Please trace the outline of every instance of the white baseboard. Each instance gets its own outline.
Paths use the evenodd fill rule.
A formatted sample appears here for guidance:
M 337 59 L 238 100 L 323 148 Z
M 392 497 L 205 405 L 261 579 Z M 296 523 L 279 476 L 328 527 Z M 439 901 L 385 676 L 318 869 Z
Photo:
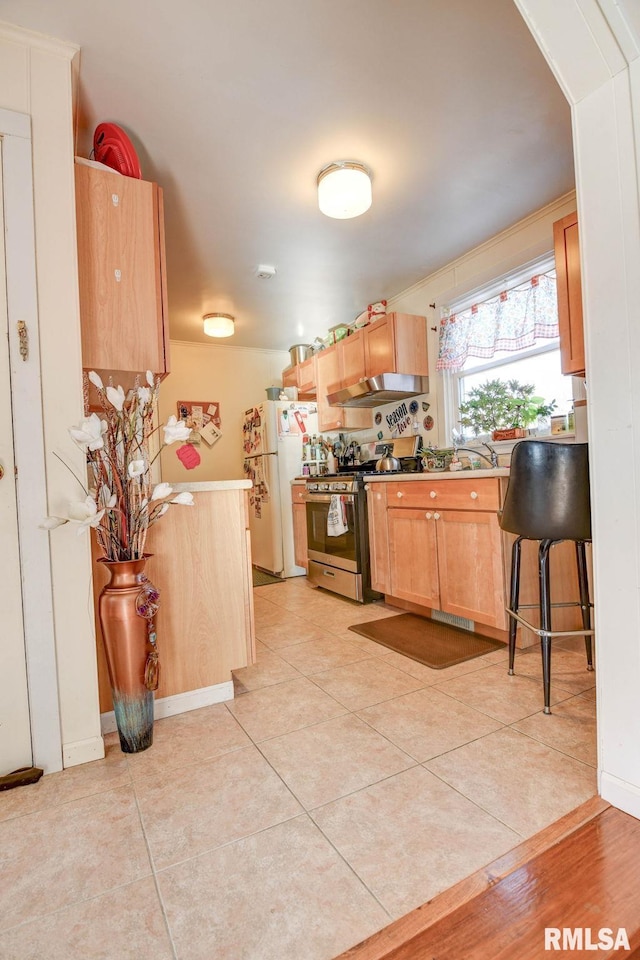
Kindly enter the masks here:
M 213 704 L 233 699 L 234 695 L 233 680 L 155 700 L 154 705 L 154 719 L 158 720 Z M 114 711 L 101 714 L 101 730 L 103 735 L 117 730 Z
M 640 820 L 640 788 L 603 771 L 600 776 L 600 793 L 602 798 L 617 808 Z
M 63 765 L 65 768 L 104 758 L 105 754 L 104 743 L 101 735 L 92 738 L 70 743 L 63 744 Z

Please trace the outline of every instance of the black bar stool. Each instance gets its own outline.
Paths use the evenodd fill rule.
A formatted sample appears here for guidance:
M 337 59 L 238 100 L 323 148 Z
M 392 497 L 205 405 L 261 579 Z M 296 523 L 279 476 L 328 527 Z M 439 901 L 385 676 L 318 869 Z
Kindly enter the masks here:
M 517 625 L 522 623 L 540 637 L 542 658 L 545 714 L 550 714 L 551 641 L 553 637 L 584 635 L 588 670 L 593 670 L 591 616 L 585 544 L 591 540 L 588 444 L 570 444 L 528 440 L 519 442 L 513 449 L 508 487 L 500 519 L 501 529 L 517 535 L 512 550 L 509 617 L 509 674 L 513 676 Z M 575 541 L 580 601 L 575 603 L 550 603 L 550 550 L 553 545 L 565 540 Z M 539 606 L 535 604 L 519 605 L 521 545 L 523 539 L 539 541 L 538 561 L 540 625 L 539 629 L 519 614 L 519 610 Z M 583 630 L 552 631 L 551 609 L 557 606 L 581 606 Z

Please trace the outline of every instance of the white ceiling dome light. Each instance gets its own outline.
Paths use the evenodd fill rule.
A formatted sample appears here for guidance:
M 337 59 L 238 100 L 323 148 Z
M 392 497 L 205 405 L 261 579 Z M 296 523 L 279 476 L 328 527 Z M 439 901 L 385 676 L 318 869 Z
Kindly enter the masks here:
M 211 313 L 203 316 L 204 326 L 204 333 L 209 336 L 219 338 L 231 337 L 234 333 L 234 317 L 228 314 L 218 313 Z
M 322 168 L 317 177 L 319 210 L 326 215 L 338 219 L 354 218 L 364 213 L 372 204 L 371 172 L 364 164 L 354 161 L 335 161 Z

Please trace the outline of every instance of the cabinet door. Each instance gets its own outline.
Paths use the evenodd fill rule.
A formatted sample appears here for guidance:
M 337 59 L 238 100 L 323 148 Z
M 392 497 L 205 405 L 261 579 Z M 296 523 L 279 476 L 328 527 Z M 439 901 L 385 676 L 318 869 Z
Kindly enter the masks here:
M 313 357 L 297 366 L 297 383 L 299 394 L 312 397 L 316 397 L 316 382 L 315 361 Z
M 283 387 L 297 387 L 297 366 L 291 366 L 283 371 L 282 378 L 283 383 Z
M 388 594 L 391 594 L 391 586 L 389 562 L 389 538 L 387 522 L 387 483 L 367 483 L 367 496 L 371 581 L 372 589 Z
M 341 380 L 342 386 L 348 386 L 358 382 L 365 377 L 365 345 L 364 330 L 360 330 L 338 343 L 338 351 L 340 360 Z
M 341 384 L 339 359 L 336 344 L 318 354 L 316 361 L 318 416 L 318 427 L 321 432 L 338 429 L 344 425 L 343 409 L 329 406 L 326 399 L 327 395 L 340 389 Z
M 294 484 L 294 501 L 292 505 L 293 515 L 294 559 L 296 564 L 308 569 L 307 542 L 306 513 L 306 505 L 302 500 L 304 488 L 299 489 Z
M 387 511 L 389 544 L 389 559 L 391 590 L 392 596 L 410 601 L 423 606 L 440 608 L 440 601 L 438 579 L 438 563 L 436 533 L 436 525 L 432 512 L 392 508 Z
M 165 344 L 166 305 L 164 291 L 161 215 L 161 197 L 155 184 L 78 164 L 75 168 L 79 282 L 83 367 L 106 370 L 143 372 L 148 369 L 156 373 L 166 373 Z
M 394 326 L 392 315 L 388 315 L 384 320 L 375 321 L 365 328 L 365 365 L 367 377 L 373 377 L 382 373 L 396 372 Z
M 369 429 L 373 423 L 373 411 L 369 409 L 352 409 L 329 406 L 326 399 L 327 395 L 340 389 L 341 385 L 341 374 L 338 350 L 339 345 L 334 345 L 318 354 L 316 358 L 316 369 L 318 416 L 318 428 L 320 432 L 344 429 L 349 430 Z
M 558 314 L 560 337 L 561 366 L 562 374 L 585 375 L 585 361 L 579 244 L 577 214 L 573 213 L 554 224 L 554 240 L 557 282 Z
M 496 513 L 456 511 L 445 510 L 436 514 L 438 561 L 441 610 L 487 625 L 502 629 L 506 626 L 501 534 Z

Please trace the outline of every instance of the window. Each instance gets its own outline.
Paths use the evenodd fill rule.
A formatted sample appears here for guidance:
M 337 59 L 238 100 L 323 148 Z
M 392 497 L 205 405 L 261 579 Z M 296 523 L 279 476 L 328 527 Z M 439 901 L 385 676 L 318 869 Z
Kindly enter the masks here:
M 452 305 L 441 321 L 438 368 L 445 371 L 446 419 L 447 434 L 450 438 L 454 429 L 470 440 L 476 431 L 460 425 L 460 404 L 469 398 L 470 391 L 490 380 L 513 380 L 534 386 L 534 395 L 542 397 L 547 404 L 555 401 L 554 415 L 568 413 L 572 404 L 572 380 L 561 373 L 557 318 L 554 262 L 546 260 L 530 266 L 527 272 L 502 281 L 501 289 L 496 285 Z M 549 433 L 549 423 L 532 424 L 544 433 Z

